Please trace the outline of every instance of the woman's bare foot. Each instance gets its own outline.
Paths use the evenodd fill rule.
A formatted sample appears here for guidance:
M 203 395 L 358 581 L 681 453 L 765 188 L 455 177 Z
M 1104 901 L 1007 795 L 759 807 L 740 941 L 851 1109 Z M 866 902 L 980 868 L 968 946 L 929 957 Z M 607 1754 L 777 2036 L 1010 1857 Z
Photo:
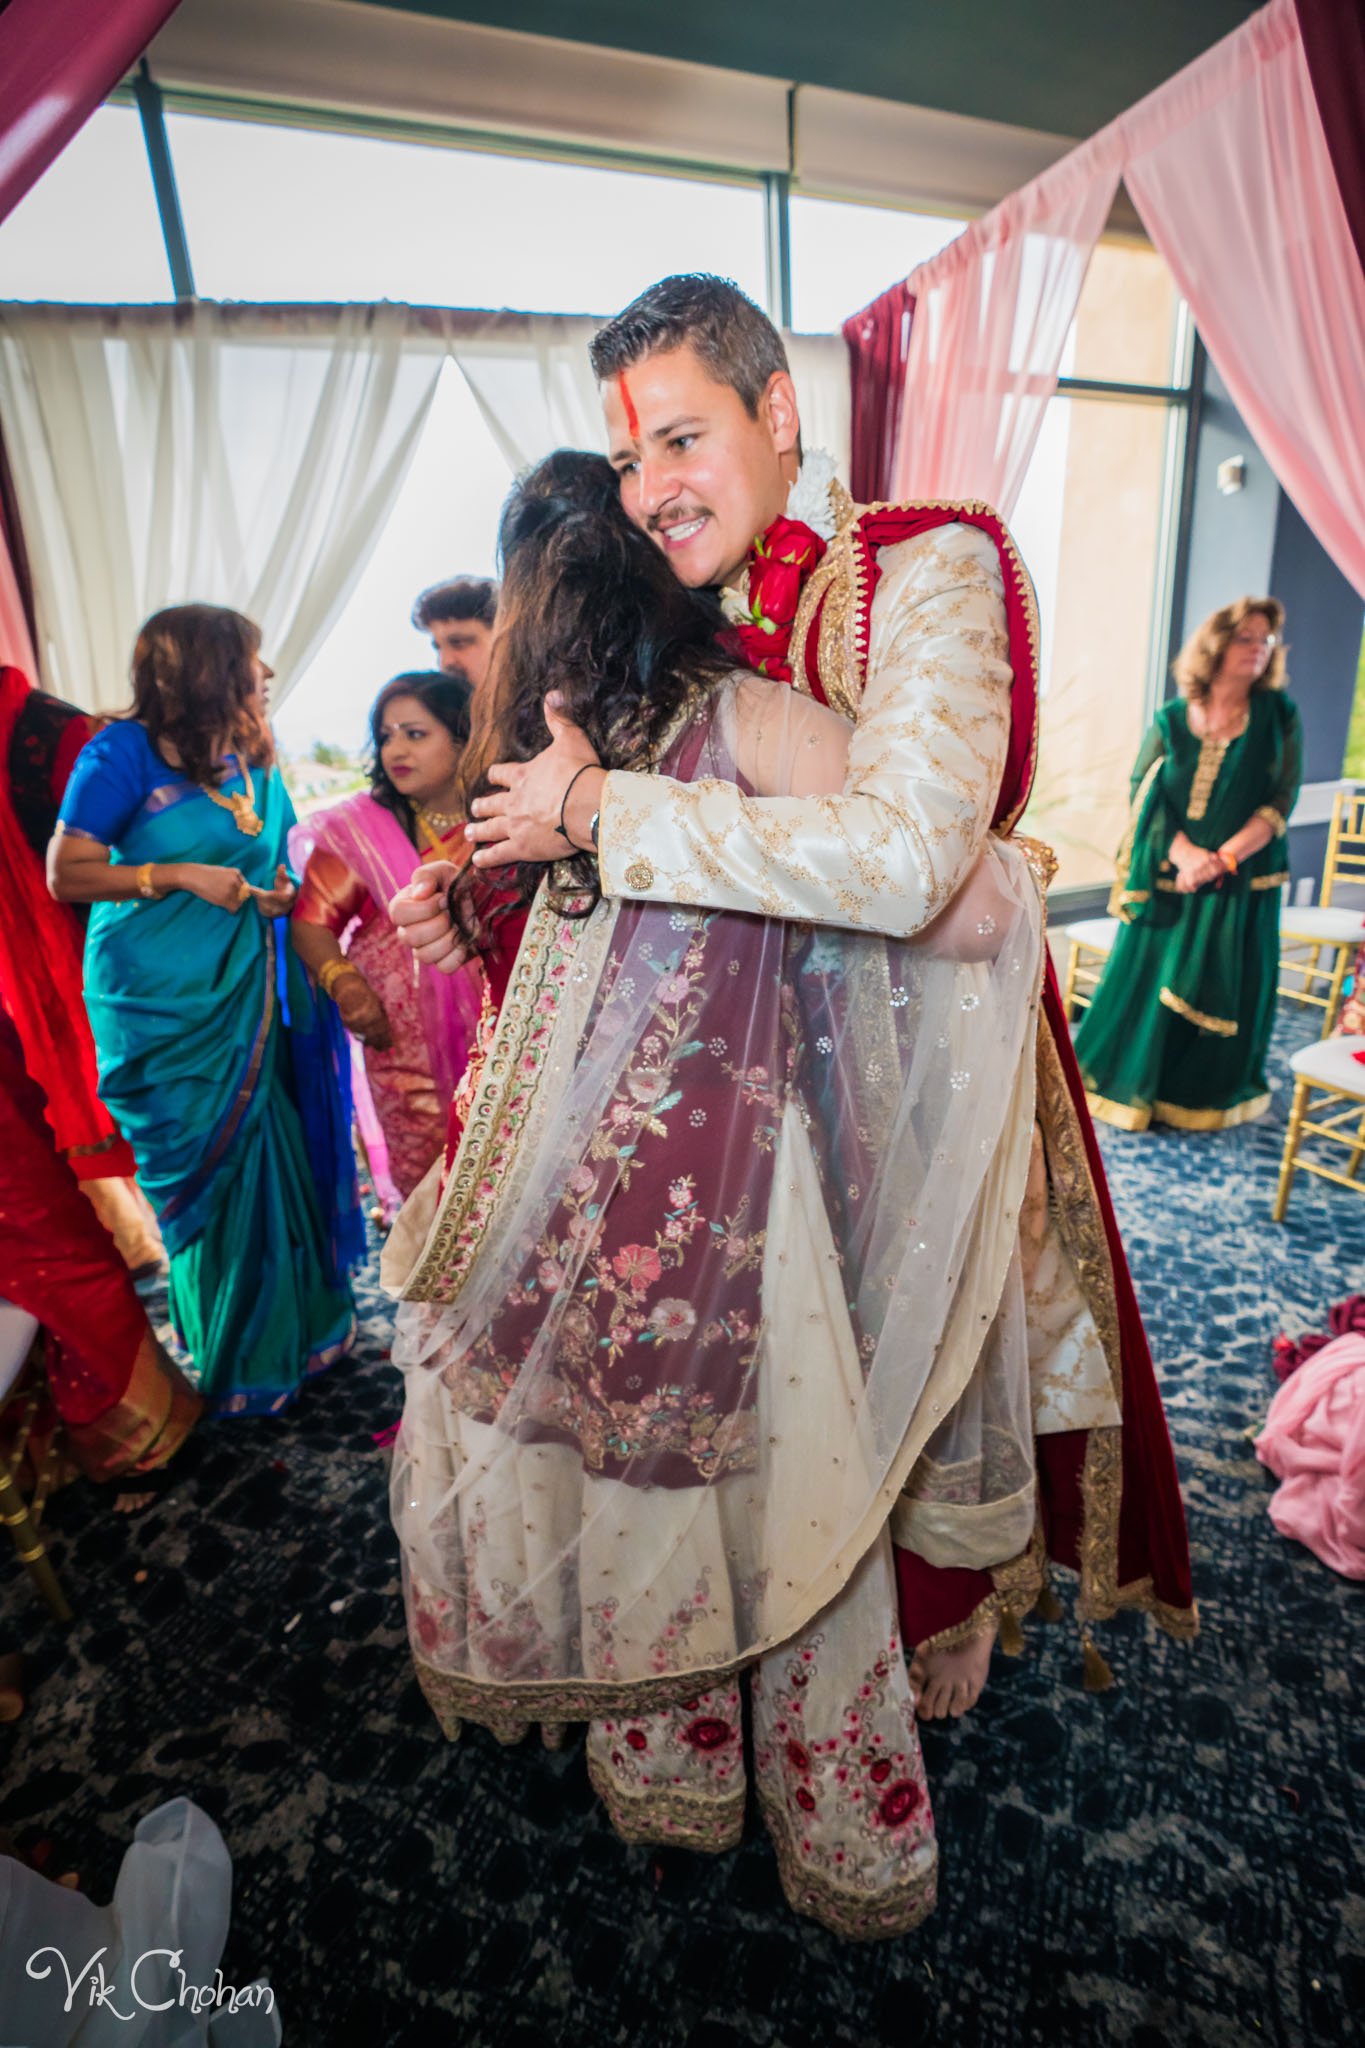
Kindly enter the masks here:
M 985 1685 L 997 1626 L 993 1620 L 987 1628 L 961 1645 L 915 1652 L 910 1669 L 911 1685 L 916 1697 L 919 1719 L 959 1718 L 975 1705 Z

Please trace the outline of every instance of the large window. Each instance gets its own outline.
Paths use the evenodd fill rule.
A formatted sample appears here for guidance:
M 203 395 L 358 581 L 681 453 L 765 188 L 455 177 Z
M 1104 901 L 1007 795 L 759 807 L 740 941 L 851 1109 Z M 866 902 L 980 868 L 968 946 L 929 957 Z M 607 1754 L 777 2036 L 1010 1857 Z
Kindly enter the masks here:
M 1165 405 L 1060 395 L 1050 402 L 1042 435 L 1011 524 L 1037 588 L 1043 633 L 1041 740 L 1033 797 L 1022 829 L 1047 841 L 1059 855 L 1059 886 L 1107 884 L 1126 818 L 1130 768 L 1152 709 L 1152 653 L 1168 455 L 1168 419 Z
M 131 108 L 108 106 L 99 108 L 0 227 L 0 297 L 33 300 L 145 302 L 163 300 L 171 296 L 171 281 L 138 114 Z
M 792 324 L 796 330 L 819 332 L 838 331 L 843 321 L 954 239 L 964 224 L 958 220 L 919 215 L 891 208 L 844 203 L 796 195 L 790 201 Z
M 1152 250 L 1108 243 L 1094 252 L 1064 360 L 1062 386 L 1050 405 L 1011 525 L 1035 581 L 1042 625 L 1041 739 L 1034 793 L 1023 827 L 1052 845 L 1058 856 L 1060 888 L 1107 885 L 1127 817 L 1130 769 L 1143 733 L 1162 691 L 1173 490 L 1183 443 L 1184 410 L 1166 391 L 1186 378 L 1184 327 L 1170 271 Z M 1151 397 L 1073 388 L 1075 381 L 1152 387 Z
M 709 269 L 731 276 L 761 302 L 765 287 L 763 199 L 757 183 L 712 182 L 304 129 L 171 113 L 167 122 L 198 290 L 206 296 L 261 300 L 373 300 L 570 313 L 612 312 L 667 272 Z

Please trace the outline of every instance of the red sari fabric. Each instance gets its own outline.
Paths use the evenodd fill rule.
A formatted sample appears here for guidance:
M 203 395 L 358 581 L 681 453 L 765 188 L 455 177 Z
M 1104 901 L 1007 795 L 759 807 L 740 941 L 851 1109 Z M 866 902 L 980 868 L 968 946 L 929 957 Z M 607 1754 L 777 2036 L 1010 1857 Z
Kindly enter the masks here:
M 1045 972 L 1044 1009 L 1083 1140 L 1105 1231 L 1113 1271 L 1120 1329 L 1123 1383 L 1122 1494 L 1119 1530 L 1118 1583 L 1121 1589 L 1150 1580 L 1153 1600 L 1175 1611 L 1190 1611 L 1193 1598 L 1187 1533 L 1173 1454 L 1150 1352 L 1050 959 Z M 865 513 L 855 531 L 861 599 L 857 623 L 860 682 L 865 682 L 879 550 L 953 522 L 968 524 L 990 535 L 1000 554 L 1013 677 L 1011 731 L 994 824 L 1007 829 L 1017 821 L 1028 800 L 1035 765 L 1038 715 L 1038 655 L 1031 585 L 1004 523 L 986 505 L 888 506 Z M 904 1632 L 909 1642 L 923 1641 L 964 1621 L 994 1590 L 989 1573 L 932 1568 L 914 1553 L 896 1550 Z M 1089 1434 L 1072 1432 L 1036 1440 L 1043 1528 L 1050 1558 L 1078 1570 L 1084 1513 L 1082 1481 Z M 806 647 L 807 676 L 818 677 L 821 606 L 811 624 Z
M 42 1089 L 55 1142 L 80 1178 L 132 1177 L 136 1170 L 133 1154 L 98 1095 L 96 1053 L 84 1004 L 82 971 L 83 933 L 73 912 L 49 896 L 42 863 L 25 834 L 16 807 L 9 772 L 10 748 L 31 686 L 18 669 L 0 667 L 0 874 L 4 879 L 6 906 L 0 925 L 0 1000 L 17 1027 L 26 1067 Z M 52 798 L 55 807 L 80 745 L 90 736 L 87 720 L 73 721 L 54 758 Z
M 202 1405 L 157 1344 L 123 1261 L 53 1144 L 41 1091 L 26 1071 L 17 1031 L 0 1014 L 0 1297 L 33 1315 L 47 1332 L 46 1374 L 56 1414 L 39 1413 L 32 1442 L 43 1443 L 60 1417 L 75 1464 L 95 1478 L 160 1464 L 178 1447 L 199 1415 Z

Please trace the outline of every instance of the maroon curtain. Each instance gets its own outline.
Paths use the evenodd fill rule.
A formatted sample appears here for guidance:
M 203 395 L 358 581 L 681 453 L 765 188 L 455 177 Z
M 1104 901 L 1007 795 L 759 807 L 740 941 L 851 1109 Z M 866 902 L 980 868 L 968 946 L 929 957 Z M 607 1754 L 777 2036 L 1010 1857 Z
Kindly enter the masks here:
M 850 489 L 858 503 L 873 504 L 889 498 L 901 418 L 914 299 L 901 281 L 842 325 L 850 356 L 852 431 Z
M 179 0 L 12 0 L 0 10 L 0 221 L 12 210 L 144 50 L 177 6 Z
M 1306 61 L 1334 172 L 1356 250 L 1365 270 L 1365 9 L 1360 0 L 1294 0 Z

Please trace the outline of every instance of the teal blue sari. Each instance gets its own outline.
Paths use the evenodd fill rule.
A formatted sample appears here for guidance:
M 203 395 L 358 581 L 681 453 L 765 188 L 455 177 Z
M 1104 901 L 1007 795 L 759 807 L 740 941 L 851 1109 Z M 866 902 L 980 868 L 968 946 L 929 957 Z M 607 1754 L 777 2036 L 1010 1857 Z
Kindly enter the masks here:
M 290 1403 L 306 1376 L 334 1361 L 350 1343 L 354 1314 L 344 1266 L 356 1253 L 354 1180 L 342 1155 L 346 1104 L 335 1090 L 329 1105 L 317 1076 L 329 1066 L 339 1081 L 344 1067 L 324 1038 L 330 1005 L 319 1005 L 287 938 L 287 920 L 264 920 L 252 902 L 233 914 L 178 889 L 161 899 L 97 904 L 91 915 L 85 951 L 86 1000 L 98 1052 L 101 1095 L 134 1147 L 141 1183 L 156 1210 L 170 1258 L 171 1318 L 208 1401 L 229 1412 L 277 1411 Z M 139 723 L 121 720 L 94 737 L 79 758 L 61 807 L 62 828 L 107 844 L 120 864 L 194 862 L 237 867 L 254 886 L 272 888 L 295 814 L 278 770 L 250 770 L 260 835 L 243 834 L 231 813 L 165 764 Z M 222 784 L 225 794 L 246 789 L 240 771 Z

